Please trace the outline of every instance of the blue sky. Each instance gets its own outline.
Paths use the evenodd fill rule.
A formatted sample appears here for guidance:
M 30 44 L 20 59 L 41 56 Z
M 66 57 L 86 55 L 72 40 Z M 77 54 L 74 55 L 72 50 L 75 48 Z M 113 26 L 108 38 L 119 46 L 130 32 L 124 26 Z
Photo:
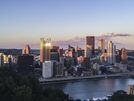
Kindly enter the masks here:
M 68 40 L 72 39 L 76 37 L 84 37 L 87 35 L 92 35 L 99 36 L 104 34 L 113 32 L 114 33 L 126 33 L 131 34 L 131 38 L 130 36 L 124 37 L 118 37 L 118 43 L 124 44 L 127 48 L 129 48 L 133 49 L 134 45 L 131 43 L 134 43 L 134 27 L 133 29 L 134 23 L 134 0 L 0 0 L 0 48 L 20 48 L 24 45 L 26 44 L 30 44 L 33 48 L 38 48 L 38 44 L 41 37 L 51 37 L 53 41 L 64 40 Z M 127 39 L 129 41 L 124 40 L 122 43 L 123 38 Z

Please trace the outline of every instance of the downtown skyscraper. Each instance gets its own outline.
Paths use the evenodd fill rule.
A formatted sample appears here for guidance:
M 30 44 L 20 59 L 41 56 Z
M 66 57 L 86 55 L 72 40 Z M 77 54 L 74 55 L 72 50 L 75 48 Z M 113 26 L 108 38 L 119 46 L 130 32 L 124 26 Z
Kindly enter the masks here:
M 50 41 L 52 40 L 48 39 L 41 38 L 40 41 L 40 62 L 43 63 L 45 61 L 49 61 L 50 59 L 50 55 L 51 45 Z
M 88 58 L 93 56 L 94 55 L 95 43 L 95 37 L 93 36 L 86 36 L 86 45 L 85 49 L 86 47 L 85 52 L 85 57 L 87 57 Z
M 108 41 L 107 44 L 107 48 L 108 62 L 110 64 L 114 64 L 116 61 L 116 47 L 113 43 L 112 41 Z
M 104 39 L 99 39 L 98 42 L 98 49 L 101 51 L 105 50 L 104 49 Z

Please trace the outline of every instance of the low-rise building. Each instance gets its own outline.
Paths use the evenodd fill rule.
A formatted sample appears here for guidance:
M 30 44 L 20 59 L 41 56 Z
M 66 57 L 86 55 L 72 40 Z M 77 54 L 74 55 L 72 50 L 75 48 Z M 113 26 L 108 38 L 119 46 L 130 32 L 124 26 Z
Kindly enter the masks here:
M 127 93 L 130 95 L 134 95 L 134 85 L 130 85 L 129 84 Z

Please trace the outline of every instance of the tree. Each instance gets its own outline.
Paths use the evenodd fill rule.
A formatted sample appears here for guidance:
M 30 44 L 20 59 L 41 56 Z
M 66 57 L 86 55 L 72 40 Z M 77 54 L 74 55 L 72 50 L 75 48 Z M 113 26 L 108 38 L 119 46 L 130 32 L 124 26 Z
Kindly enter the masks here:
M 134 101 L 134 96 L 132 95 L 128 95 L 125 91 L 121 90 L 120 90 L 116 92 L 110 97 L 111 98 L 107 101 Z
M 64 92 L 60 90 L 54 89 L 49 88 L 43 89 L 38 80 L 38 79 L 35 78 L 34 75 L 26 76 L 19 75 L 19 74 L 11 70 L 10 68 L 6 67 L 1 67 L 0 70 L 0 100 L 3 101 L 75 101 L 66 94 L 64 94 Z
M 14 90 L 14 94 L 13 99 L 15 101 L 33 101 L 32 96 L 32 89 L 29 87 L 25 85 L 21 86 L 17 86 Z

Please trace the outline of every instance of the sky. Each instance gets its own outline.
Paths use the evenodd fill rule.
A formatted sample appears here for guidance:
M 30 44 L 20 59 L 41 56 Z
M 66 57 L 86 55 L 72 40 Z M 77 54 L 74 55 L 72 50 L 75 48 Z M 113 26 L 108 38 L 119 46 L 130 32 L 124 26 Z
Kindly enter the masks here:
M 109 37 L 105 39 L 111 40 L 120 48 L 124 47 L 128 49 L 134 49 L 134 0 L 0 0 L 0 48 L 20 48 L 24 47 L 25 44 L 29 44 L 32 48 L 39 48 L 39 44 L 41 36 L 42 37 L 47 38 L 51 38 L 54 44 L 59 45 L 64 47 L 64 46 L 68 44 L 77 45 L 75 44 L 82 46 L 83 44 L 83 38 L 85 38 L 85 36 L 89 36 L 92 35 L 103 38 L 103 37 L 107 36 Z M 114 33 L 114 36 L 111 35 L 111 33 Z

